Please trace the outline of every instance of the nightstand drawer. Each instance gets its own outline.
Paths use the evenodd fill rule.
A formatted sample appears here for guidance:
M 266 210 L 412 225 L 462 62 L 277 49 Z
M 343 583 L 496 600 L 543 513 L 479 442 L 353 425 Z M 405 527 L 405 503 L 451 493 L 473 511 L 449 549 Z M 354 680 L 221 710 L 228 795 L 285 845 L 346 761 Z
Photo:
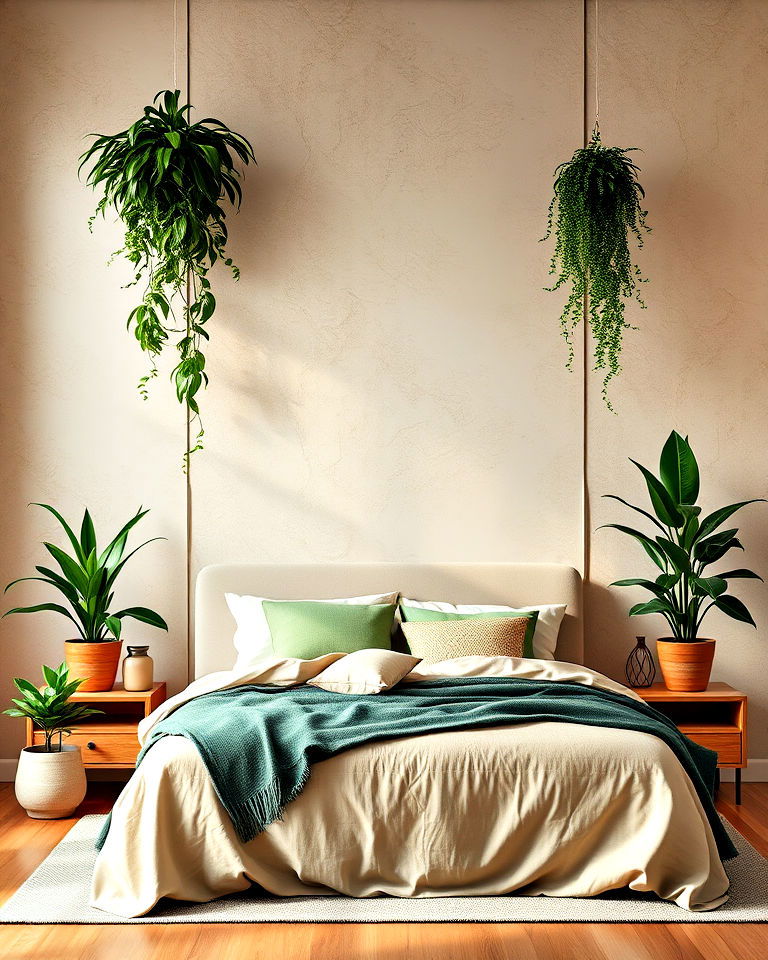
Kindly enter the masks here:
M 108 765 L 134 766 L 140 747 L 135 728 L 121 732 L 106 732 L 95 730 L 85 730 L 74 728 L 72 734 L 64 739 L 66 743 L 80 746 L 83 762 L 86 767 Z M 42 732 L 35 730 L 34 743 L 43 743 L 44 739 Z
M 694 730 L 690 731 L 682 728 L 682 732 L 693 741 L 701 745 L 717 752 L 719 764 L 740 764 L 742 760 L 742 738 L 740 732 L 704 732 Z

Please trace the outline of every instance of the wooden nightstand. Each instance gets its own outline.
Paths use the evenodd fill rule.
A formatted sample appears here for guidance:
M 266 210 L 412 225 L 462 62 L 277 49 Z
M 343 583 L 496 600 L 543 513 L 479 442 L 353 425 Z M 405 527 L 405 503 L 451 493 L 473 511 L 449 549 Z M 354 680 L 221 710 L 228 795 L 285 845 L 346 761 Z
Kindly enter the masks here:
M 688 738 L 718 753 L 718 768 L 732 768 L 735 772 L 735 790 L 736 804 L 741 804 L 741 770 L 747 766 L 747 696 L 723 682 L 710 682 L 706 690 L 695 692 L 676 692 L 668 690 L 664 684 L 658 683 L 646 688 L 633 688 L 636 693 L 656 709 L 668 716 Z
M 120 683 L 111 690 L 103 692 L 77 692 L 70 699 L 75 702 L 86 703 L 104 712 L 88 718 L 72 728 L 72 733 L 64 742 L 80 745 L 85 769 L 129 770 L 134 768 L 139 749 L 137 729 L 139 721 L 148 715 L 166 699 L 166 682 L 157 682 L 149 691 L 133 692 L 125 691 Z M 32 722 L 27 720 L 26 742 L 27 746 L 44 742 L 43 732 L 33 727 Z

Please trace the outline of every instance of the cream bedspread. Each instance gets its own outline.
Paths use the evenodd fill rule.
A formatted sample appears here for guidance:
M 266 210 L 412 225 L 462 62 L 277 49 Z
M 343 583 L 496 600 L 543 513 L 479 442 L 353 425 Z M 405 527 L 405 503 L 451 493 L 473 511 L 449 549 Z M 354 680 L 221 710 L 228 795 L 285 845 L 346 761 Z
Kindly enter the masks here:
M 280 820 L 247 844 L 238 838 L 193 744 L 183 737 L 165 737 L 153 746 L 114 806 L 112 826 L 95 866 L 91 904 L 125 918 L 147 913 L 162 896 L 199 902 L 248 888 L 252 880 L 277 895 L 342 894 L 358 897 L 385 895 L 416 897 L 519 893 L 556 896 L 587 896 L 622 886 L 653 892 L 690 910 L 712 909 L 725 902 L 728 881 L 697 794 L 670 748 L 652 735 L 571 724 L 543 722 L 404 738 L 359 747 L 313 766 L 309 783 Z M 618 684 L 582 667 L 558 662 L 471 657 L 415 669 L 411 679 L 481 674 L 578 681 L 636 696 Z M 311 661 L 271 661 L 249 675 L 217 674 L 203 678 L 163 705 L 141 726 L 143 738 L 159 718 L 199 693 L 247 682 L 297 683 L 315 675 L 338 655 Z

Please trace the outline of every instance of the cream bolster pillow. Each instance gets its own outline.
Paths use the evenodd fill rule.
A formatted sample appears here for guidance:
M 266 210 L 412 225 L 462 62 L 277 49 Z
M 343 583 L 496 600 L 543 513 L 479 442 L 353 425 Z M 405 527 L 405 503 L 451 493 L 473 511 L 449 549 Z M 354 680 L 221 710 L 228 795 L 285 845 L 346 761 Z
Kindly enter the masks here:
M 389 650 L 377 649 L 364 649 L 348 654 L 327 667 L 315 677 L 307 681 L 307 685 L 313 686 L 327 691 L 345 694 L 378 694 L 395 686 L 421 662 L 420 658 Z
M 402 628 L 412 654 L 427 664 L 471 656 L 517 658 L 523 657 L 526 635 L 531 619 L 527 617 L 501 617 L 492 619 L 473 619 L 426 621 L 403 621 Z
M 263 602 L 269 598 L 226 593 L 225 598 L 230 611 L 235 619 L 236 629 L 233 640 L 237 658 L 234 669 L 241 671 L 247 670 L 251 664 L 255 664 L 266 658 L 274 656 L 269 626 L 263 608 Z M 364 605 L 395 604 L 399 595 L 396 591 L 388 593 L 356 597 L 312 601 L 327 603 Z M 272 601 L 276 602 L 296 602 L 294 601 Z
M 537 612 L 538 616 L 533 637 L 533 658 L 554 660 L 560 626 L 566 611 L 566 604 L 533 605 L 512 607 L 500 605 L 463 604 L 457 605 L 441 601 L 419 601 L 400 597 L 400 606 L 457 614 L 472 614 L 497 612 L 502 615 L 514 616 L 516 612 Z

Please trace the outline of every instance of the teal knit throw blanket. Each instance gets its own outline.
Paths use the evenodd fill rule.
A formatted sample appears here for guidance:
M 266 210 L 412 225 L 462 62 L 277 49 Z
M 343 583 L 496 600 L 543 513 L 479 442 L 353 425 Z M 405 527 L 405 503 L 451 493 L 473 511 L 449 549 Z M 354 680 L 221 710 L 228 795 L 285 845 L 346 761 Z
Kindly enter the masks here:
M 543 721 L 551 721 L 630 730 L 651 734 L 664 741 L 674 752 L 694 786 L 711 825 L 721 858 L 728 859 L 738 855 L 716 812 L 712 798 L 717 760 L 715 753 L 688 740 L 669 719 L 651 707 L 620 694 L 571 682 L 555 682 L 499 677 L 446 679 L 407 683 L 379 695 L 353 695 L 330 692 L 308 686 L 285 689 L 252 685 L 217 691 L 189 701 L 155 725 L 139 757 L 138 764 L 157 741 L 168 735 L 181 735 L 194 742 L 241 840 L 247 842 L 281 817 L 284 808 L 300 793 L 309 777 L 312 764 L 366 743 L 420 734 Z M 97 846 L 102 846 L 108 829 L 107 823 Z

